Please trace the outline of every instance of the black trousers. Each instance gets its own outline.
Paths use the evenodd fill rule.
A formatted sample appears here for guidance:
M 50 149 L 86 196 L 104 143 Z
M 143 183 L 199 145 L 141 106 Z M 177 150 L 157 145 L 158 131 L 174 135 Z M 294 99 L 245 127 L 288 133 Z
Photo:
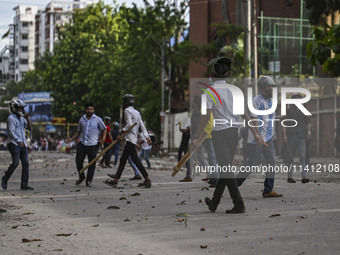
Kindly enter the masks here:
M 83 164 L 86 156 L 88 157 L 88 161 L 90 162 L 96 157 L 98 150 L 98 145 L 90 146 L 86 146 L 80 142 L 77 144 L 76 157 L 76 164 L 78 172 L 83 168 Z M 91 182 L 94 176 L 95 169 L 96 165 L 96 162 L 89 167 L 87 172 L 86 181 Z M 84 173 L 80 174 L 79 173 L 79 178 L 83 179 L 85 177 Z
M 218 165 L 221 167 L 227 167 L 232 165 L 235 153 L 237 149 L 238 143 L 238 128 L 229 128 L 219 131 L 212 131 L 212 139 Z M 238 202 L 242 199 L 236 180 L 234 173 L 231 171 L 227 171 L 225 172 L 220 172 L 219 175 L 220 176 L 216 187 L 214 193 L 212 201 L 219 203 L 222 196 L 224 192 L 226 185 L 234 204 Z
M 139 170 L 143 176 L 144 178 L 148 177 L 148 174 L 146 170 L 142 164 L 137 154 L 136 147 L 134 144 L 128 141 L 127 141 L 124 147 L 124 149 L 120 159 L 120 161 L 117 172 L 115 176 L 118 179 L 120 179 L 129 156 L 131 156 L 132 160 L 136 165 Z

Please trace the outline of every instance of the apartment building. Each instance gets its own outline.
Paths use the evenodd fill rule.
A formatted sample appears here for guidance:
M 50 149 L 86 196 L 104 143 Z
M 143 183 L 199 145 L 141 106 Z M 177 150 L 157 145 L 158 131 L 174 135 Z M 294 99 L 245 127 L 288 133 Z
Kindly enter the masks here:
M 14 23 L 14 59 L 15 67 L 14 76 L 16 82 L 20 81 L 27 71 L 34 69 L 34 45 L 35 23 L 35 16 L 38 11 L 38 7 L 36 6 L 19 5 L 13 9 L 15 12 Z
M 14 8 L 15 14 L 13 26 L 14 28 L 13 36 L 14 54 L 14 79 L 17 83 L 21 80 L 27 71 L 34 69 L 34 62 L 35 58 L 47 51 L 53 52 L 54 45 L 57 40 L 56 31 L 56 26 L 68 22 L 75 10 L 84 8 L 88 5 L 98 2 L 98 0 L 76 0 L 72 1 L 52 0 L 45 8 L 41 9 L 36 6 L 20 5 Z M 10 63 L 12 60 L 8 59 Z
M 35 58 L 42 54 L 46 51 L 52 52 L 57 38 L 56 27 L 68 22 L 72 16 L 74 10 L 79 9 L 83 9 L 89 4 L 97 2 L 93 0 L 82 1 L 78 0 L 70 1 L 65 1 L 53 0 L 48 4 L 44 10 L 40 10 L 35 16 Z

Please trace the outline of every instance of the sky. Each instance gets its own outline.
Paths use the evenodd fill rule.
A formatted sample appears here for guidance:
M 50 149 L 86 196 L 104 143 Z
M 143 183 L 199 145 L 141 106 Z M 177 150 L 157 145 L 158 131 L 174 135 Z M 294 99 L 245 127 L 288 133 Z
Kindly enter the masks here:
M 48 3 L 52 1 L 50 0 L 0 0 L 0 51 L 4 48 L 7 43 L 8 45 L 8 39 L 1 40 L 2 36 L 8 31 L 9 25 L 9 24 L 13 23 L 13 19 L 15 15 L 13 8 L 19 5 L 34 5 L 39 7 L 40 8 L 45 8 Z M 139 6 L 143 6 L 143 1 L 141 0 L 116 0 L 117 4 L 121 4 L 125 2 L 127 6 L 132 6 L 133 1 L 134 2 Z M 113 0 L 104 0 L 105 3 L 111 5 L 113 2 Z M 64 1 L 72 1 L 70 0 L 61 0 L 61 2 Z

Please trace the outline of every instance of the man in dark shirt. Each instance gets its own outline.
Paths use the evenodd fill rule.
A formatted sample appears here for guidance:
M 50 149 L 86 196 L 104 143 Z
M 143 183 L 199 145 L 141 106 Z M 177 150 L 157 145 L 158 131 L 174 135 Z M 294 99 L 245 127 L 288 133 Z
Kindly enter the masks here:
M 306 149 L 307 139 L 310 139 L 311 135 L 310 126 L 310 122 L 309 117 L 305 115 L 293 104 L 287 111 L 286 119 L 292 119 L 296 121 L 295 123 L 287 124 L 290 121 L 286 121 L 287 125 L 291 126 L 293 127 L 284 127 L 284 140 L 287 144 L 287 151 L 288 149 L 287 158 L 287 165 L 290 166 L 293 164 L 295 152 L 295 148 L 297 150 L 299 157 L 299 167 L 295 168 L 301 170 L 302 183 L 308 183 L 310 180 L 306 176 Z M 288 177 L 287 182 L 292 183 L 297 183 L 292 177 L 293 173 L 293 168 L 289 167 Z M 302 98 L 301 94 L 296 93 L 290 98 Z

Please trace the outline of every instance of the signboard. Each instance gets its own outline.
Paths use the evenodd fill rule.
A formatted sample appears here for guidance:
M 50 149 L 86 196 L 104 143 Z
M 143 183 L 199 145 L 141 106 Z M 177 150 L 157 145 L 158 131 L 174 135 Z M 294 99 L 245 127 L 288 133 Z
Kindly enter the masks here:
M 19 93 L 18 95 L 18 99 L 25 101 L 27 103 L 29 103 L 29 101 L 35 102 L 40 101 L 51 101 L 50 92 L 31 92 L 27 93 L 26 92 L 22 93 Z

